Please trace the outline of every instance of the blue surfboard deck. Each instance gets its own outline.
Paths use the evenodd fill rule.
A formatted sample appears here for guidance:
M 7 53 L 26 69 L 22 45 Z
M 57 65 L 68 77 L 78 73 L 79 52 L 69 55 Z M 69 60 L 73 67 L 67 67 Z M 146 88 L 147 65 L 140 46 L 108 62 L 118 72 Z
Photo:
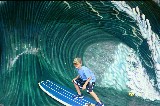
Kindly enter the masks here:
M 85 104 L 94 104 L 97 102 L 92 99 L 88 97 L 83 96 L 85 97 L 81 99 L 80 98 L 74 99 L 73 96 L 77 94 L 74 90 L 73 92 L 73 90 L 61 85 L 49 80 L 45 80 L 47 81 L 42 81 L 39 83 L 38 83 L 41 89 L 50 96 L 64 105 L 69 106 L 88 106 Z

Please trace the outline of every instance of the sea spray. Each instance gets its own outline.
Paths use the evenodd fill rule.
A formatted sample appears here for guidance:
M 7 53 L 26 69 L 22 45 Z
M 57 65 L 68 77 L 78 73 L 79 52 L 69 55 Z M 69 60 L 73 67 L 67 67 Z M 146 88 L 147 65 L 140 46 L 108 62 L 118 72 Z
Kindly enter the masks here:
M 140 16 L 139 8 L 138 7 L 131 9 L 129 5 L 128 5 L 123 1 L 111 1 L 119 11 L 123 11 L 130 15 L 131 18 L 137 21 L 137 25 L 139 28 L 143 38 L 148 40 L 147 41 L 148 45 L 151 52 L 152 59 L 154 60 L 154 63 L 157 82 L 157 86 L 160 90 L 160 62 L 158 60 L 160 57 L 160 52 L 159 39 L 158 35 L 154 33 L 151 29 L 151 27 L 148 19 L 145 20 L 145 15 L 143 14 Z M 143 93 L 142 97 L 146 99 L 149 98 L 151 100 L 156 100 L 156 99 L 160 100 L 160 97 L 159 92 L 157 92 L 153 89 L 156 93 L 155 92 L 156 96 L 155 97 L 153 96 L 145 95 L 145 98 Z M 146 86 L 148 86 L 147 84 Z
M 27 49 L 14 57 L 10 59 L 10 60 L 7 66 L 7 69 L 11 69 L 20 56 L 24 54 L 32 54 L 36 55 L 36 54 L 39 50 L 39 48 L 32 48 L 28 49 L 27 47 Z M 17 48 L 16 47 L 16 49 L 17 49 Z

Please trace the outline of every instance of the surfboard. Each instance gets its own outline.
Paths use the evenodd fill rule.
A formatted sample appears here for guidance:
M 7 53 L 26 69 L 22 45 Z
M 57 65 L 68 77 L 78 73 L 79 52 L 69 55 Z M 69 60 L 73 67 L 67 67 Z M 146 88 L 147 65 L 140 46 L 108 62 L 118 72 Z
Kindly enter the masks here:
M 42 81 L 38 83 L 39 87 L 46 93 L 54 99 L 61 103 L 62 104 L 68 106 L 95 106 L 94 104 L 97 102 L 92 99 L 86 96 L 83 97 L 85 98 L 79 99 L 81 98 L 74 99 L 73 96 L 77 94 L 76 91 L 73 90 L 67 87 L 61 85 L 53 81 L 47 80 L 46 81 Z

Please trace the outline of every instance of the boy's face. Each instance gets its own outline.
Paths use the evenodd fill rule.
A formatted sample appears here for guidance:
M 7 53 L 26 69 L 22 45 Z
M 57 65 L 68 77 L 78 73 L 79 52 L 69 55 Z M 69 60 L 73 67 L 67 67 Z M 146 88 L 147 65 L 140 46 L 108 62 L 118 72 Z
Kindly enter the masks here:
M 78 62 L 76 63 L 74 63 L 75 68 L 76 68 L 80 69 L 82 64 Z

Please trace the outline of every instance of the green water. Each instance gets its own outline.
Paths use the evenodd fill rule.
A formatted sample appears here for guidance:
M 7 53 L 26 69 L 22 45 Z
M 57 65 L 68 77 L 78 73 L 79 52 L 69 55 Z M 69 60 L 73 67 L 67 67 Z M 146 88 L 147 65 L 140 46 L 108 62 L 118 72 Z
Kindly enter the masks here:
M 118 17 L 125 22 L 123 22 L 118 19 L 116 15 L 118 11 L 111 2 L 100 2 L 96 1 L 82 2 L 76 2 L 70 1 L 66 2 L 58 1 L 46 1 L 42 2 L 38 1 L 27 2 L 29 1 L 21 2 L 8 1 L 6 2 L 0 2 L 0 58 L 1 67 L 0 65 L 0 104 L 7 106 L 63 106 L 61 104 L 50 97 L 39 88 L 38 83 L 43 80 L 52 80 L 70 88 L 74 90 L 75 89 L 71 81 L 76 75 L 76 71 L 73 66 L 72 62 L 75 57 L 82 57 L 84 65 L 91 66 L 90 69 L 95 69 L 97 78 L 97 82 L 94 90 L 101 100 L 104 102 L 105 106 L 159 106 L 160 102 L 158 101 L 145 100 L 141 97 L 132 96 L 132 97 L 128 96 L 128 89 L 130 88 L 120 90 L 112 88 L 114 86 L 103 86 L 99 83 L 105 83 L 101 75 L 102 73 L 98 71 L 97 66 L 101 71 L 101 63 L 97 61 L 95 65 L 87 63 L 87 60 L 93 57 L 97 57 L 95 61 L 99 59 L 100 60 L 101 55 L 98 53 L 106 54 L 106 61 L 108 64 L 103 70 L 104 73 L 113 62 L 112 58 L 115 50 L 118 44 L 122 43 L 133 49 L 139 53 L 144 67 L 148 69 L 147 72 L 151 78 L 155 79 L 155 73 L 152 67 L 153 61 L 150 56 L 150 51 L 146 45 L 146 41 L 140 36 L 138 28 L 136 33 L 137 37 L 133 37 L 132 26 L 136 26 L 135 22 L 131 19 L 123 12 L 119 12 Z M 153 31 L 160 35 L 160 23 L 159 18 L 160 8 L 152 2 L 139 2 L 134 1 L 130 2 L 126 2 L 132 7 L 139 6 L 141 10 L 146 16 L 150 20 Z M 94 9 L 98 11 L 100 15 L 92 9 L 88 3 L 90 3 Z M 105 43 L 108 49 L 104 50 L 103 43 Z M 84 91 L 81 91 L 87 96 L 91 96 Z M 98 48 L 94 47 L 95 44 L 99 44 Z M 122 35 L 125 31 L 128 36 Z M 93 51 L 89 51 L 89 47 L 91 47 Z M 121 80 L 124 76 L 120 76 Z

